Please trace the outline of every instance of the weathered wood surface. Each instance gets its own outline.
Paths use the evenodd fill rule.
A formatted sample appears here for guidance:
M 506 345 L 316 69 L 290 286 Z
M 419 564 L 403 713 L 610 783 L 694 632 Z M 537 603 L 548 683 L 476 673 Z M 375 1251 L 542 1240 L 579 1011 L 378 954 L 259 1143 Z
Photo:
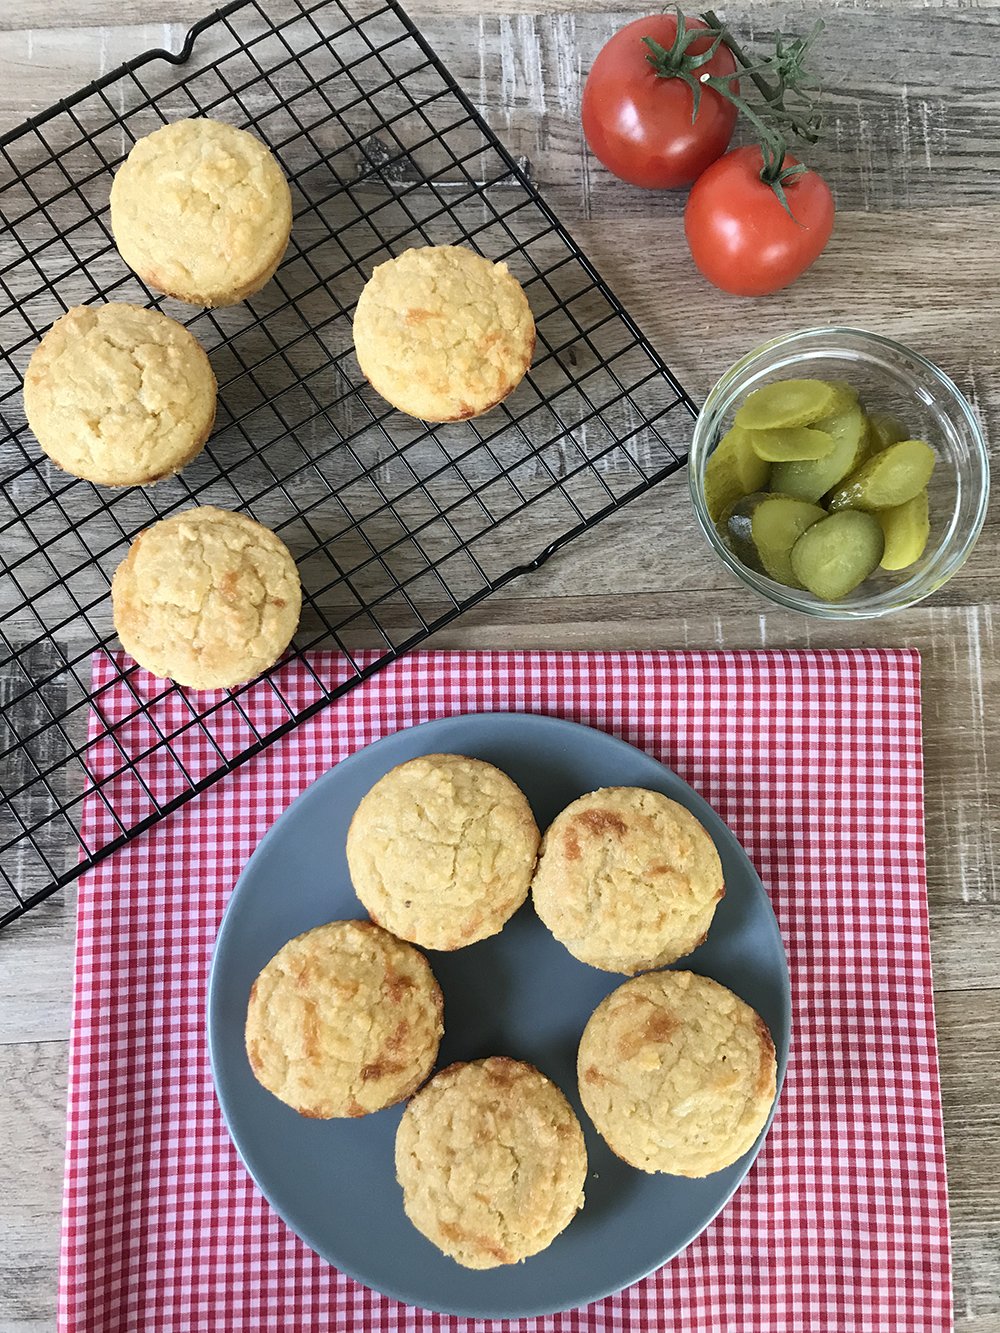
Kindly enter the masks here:
M 739 354 L 769 335 L 819 322 L 846 322 L 890 333 L 938 360 L 971 396 L 993 436 L 1000 426 L 998 258 L 1000 79 L 994 60 L 1000 12 L 997 4 L 862 3 L 825 6 L 824 68 L 831 88 L 830 137 L 815 157 L 836 190 L 841 211 L 834 243 L 808 279 L 786 293 L 754 303 L 735 302 L 709 289 L 690 267 L 679 226 L 682 200 L 616 186 L 584 153 L 576 113 L 581 75 L 611 29 L 643 8 L 608 10 L 597 0 L 506 0 L 486 14 L 480 0 L 415 0 L 409 9 L 512 150 L 527 155 L 550 201 L 696 399 Z M 682 476 L 641 499 L 438 637 L 440 646 L 681 647 L 874 644 L 915 646 L 924 662 L 928 852 L 932 931 L 953 1221 L 956 1324 L 963 1333 L 997 1333 L 1000 1327 L 1000 994 L 996 979 L 1000 924 L 996 863 L 1000 722 L 992 705 L 1000 684 L 993 620 L 1000 549 L 995 515 L 965 569 L 929 603 L 888 621 L 854 626 L 810 622 L 759 604 L 711 558 L 696 529 Z M 0 1333 L 34 1333 L 53 1325 L 73 927 L 72 894 L 63 894 L 0 936 Z M 196 0 L 175 0 L 166 26 L 152 0 L 26 0 L 0 8 L 0 133 L 148 46 L 180 47 L 185 27 L 209 6 Z M 755 4 L 748 36 L 810 23 L 818 7 Z

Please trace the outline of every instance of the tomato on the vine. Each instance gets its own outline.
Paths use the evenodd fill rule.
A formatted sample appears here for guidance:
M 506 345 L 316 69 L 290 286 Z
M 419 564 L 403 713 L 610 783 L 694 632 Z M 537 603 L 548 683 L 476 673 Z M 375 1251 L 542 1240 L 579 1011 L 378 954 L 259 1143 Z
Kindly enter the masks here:
M 737 108 L 712 87 L 701 88 L 698 109 L 694 115 L 694 95 L 689 80 L 705 75 L 724 78 L 735 73 L 736 61 L 727 46 L 720 43 L 709 60 L 692 68 L 684 59 L 704 55 L 712 46 L 714 36 L 694 39 L 672 63 L 670 59 L 679 30 L 676 15 L 662 14 L 631 22 L 615 34 L 599 52 L 584 86 L 581 121 L 590 149 L 607 168 L 625 182 L 650 189 L 687 187 L 728 148 L 737 116 Z M 698 18 L 685 18 L 685 31 L 708 27 Z M 659 54 L 644 42 L 647 37 L 663 51 Z M 680 71 L 688 70 L 687 80 Z
M 735 295 L 756 296 L 772 293 L 792 283 L 818 258 L 830 238 L 836 206 L 826 182 L 813 169 L 783 177 L 780 183 L 788 204 L 787 211 L 770 183 L 762 179 L 763 155 L 759 145 L 733 149 L 710 166 L 695 182 L 685 209 L 685 232 L 694 262 L 703 275 L 719 289 Z M 782 164 L 783 173 L 799 166 L 794 158 L 786 154 Z

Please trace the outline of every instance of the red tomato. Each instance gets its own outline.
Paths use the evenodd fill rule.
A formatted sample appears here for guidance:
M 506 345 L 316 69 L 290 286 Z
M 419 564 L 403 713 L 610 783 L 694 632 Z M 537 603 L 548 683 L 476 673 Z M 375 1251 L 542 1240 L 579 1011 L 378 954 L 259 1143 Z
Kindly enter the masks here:
M 788 180 L 783 187 L 792 216 L 783 208 L 771 187 L 759 178 L 763 165 L 761 149 L 753 145 L 734 149 L 707 168 L 692 188 L 685 210 L 685 230 L 691 254 L 698 269 L 715 286 L 734 295 L 755 296 L 772 293 L 792 283 L 815 261 L 827 244 L 833 228 L 835 206 L 827 183 L 812 169 Z M 797 165 L 795 158 L 786 155 L 785 165 Z
M 736 108 L 712 88 L 703 88 L 697 117 L 693 118 L 693 92 L 681 77 L 660 77 L 646 58 L 651 54 L 642 39 L 648 36 L 669 51 L 677 34 L 677 17 L 663 14 L 632 22 L 615 34 L 598 54 L 585 84 L 582 102 L 582 124 L 588 144 L 599 160 L 623 181 L 647 188 L 677 188 L 689 185 L 729 146 L 737 114 Z M 735 72 L 735 61 L 727 46 L 721 45 L 709 62 L 691 72 L 694 78 L 705 73 L 724 77 Z M 688 49 L 690 55 L 703 54 L 711 46 L 711 38 L 696 39 Z M 685 18 L 686 29 L 707 27 L 699 18 Z

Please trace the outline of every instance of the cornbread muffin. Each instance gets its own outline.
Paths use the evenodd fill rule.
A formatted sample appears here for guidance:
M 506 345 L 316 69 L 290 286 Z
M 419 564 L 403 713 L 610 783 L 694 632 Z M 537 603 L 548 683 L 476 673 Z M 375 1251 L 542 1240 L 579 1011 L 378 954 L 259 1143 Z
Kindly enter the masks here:
M 375 268 L 359 299 L 354 321 L 354 343 L 361 370 L 379 394 L 400 411 L 427 421 L 442 422 L 474 417 L 497 405 L 518 385 L 530 365 L 535 345 L 535 325 L 524 291 L 503 262 L 494 263 L 462 246 L 414 248 Z
M 397 1179 L 402 1188 L 405 1212 L 415 1227 L 440 1250 L 466 1268 L 485 1269 L 518 1262 L 546 1248 L 583 1206 L 587 1158 L 583 1135 L 577 1118 L 561 1091 L 534 1067 L 503 1056 L 454 1065 L 437 1074 L 406 1106 L 396 1135 L 395 1156 Z
M 250 991 L 245 1033 L 247 1055 L 254 1075 L 262 1085 L 301 1115 L 316 1118 L 355 1117 L 379 1110 L 409 1096 L 432 1070 L 443 1029 L 441 992 L 424 955 L 370 922 L 338 921 L 312 929 L 285 944 L 259 974 Z
M 210 307 L 237 304 L 259 290 L 271 278 L 287 247 L 292 223 L 291 195 L 284 174 L 270 151 L 250 133 L 208 118 L 176 120 L 137 141 L 114 178 L 110 195 L 112 231 L 122 259 L 151 287 L 191 304 Z
M 454 950 L 497 933 L 526 898 L 538 847 L 539 833 L 526 798 L 510 778 L 487 762 L 455 755 L 432 754 L 409 761 L 391 770 L 363 797 L 348 829 L 346 852 L 354 889 L 370 916 L 398 936 L 431 949 Z
M 195 337 L 182 325 L 158 312 L 124 303 L 74 307 L 54 323 L 33 353 L 25 376 L 24 397 L 27 419 L 43 451 L 61 469 L 95 483 L 113 487 L 150 484 L 175 473 L 199 454 L 212 429 L 216 406 L 216 381 L 207 356 Z
M 655 791 L 626 787 L 601 789 L 577 799 L 557 816 L 544 835 L 532 888 L 535 910 L 543 922 L 577 959 L 603 970 L 630 974 L 672 962 L 693 950 L 705 937 L 724 889 L 720 858 L 708 833 L 687 809 Z
M 280 658 L 296 630 L 301 606 L 301 587 L 295 562 L 280 538 L 248 516 L 204 505 L 157 522 L 137 536 L 113 578 L 111 591 L 115 626 L 124 649 L 152 674 L 195 689 L 228 688 L 253 678 Z
M 721 984 L 686 971 L 651 973 L 624 983 L 601 1002 L 586 1025 L 578 1051 L 579 1090 L 584 1107 L 600 1134 L 618 1156 L 642 1171 L 700 1178 L 732 1164 L 754 1144 L 766 1121 L 776 1094 L 776 1058 L 770 1033 L 757 1013 Z

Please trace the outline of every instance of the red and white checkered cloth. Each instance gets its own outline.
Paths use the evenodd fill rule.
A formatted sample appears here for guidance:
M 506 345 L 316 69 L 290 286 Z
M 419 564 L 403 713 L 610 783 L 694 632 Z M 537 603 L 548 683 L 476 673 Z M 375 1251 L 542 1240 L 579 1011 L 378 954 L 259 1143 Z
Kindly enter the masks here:
M 934 1026 L 924 865 L 919 658 L 909 651 L 415 654 L 381 672 L 88 874 L 80 884 L 59 1327 L 77 1333 L 331 1333 L 506 1329 L 535 1333 L 937 1333 L 952 1327 L 946 1179 Z M 507 1322 L 457 1320 L 406 1307 L 355 1284 L 314 1255 L 272 1212 L 238 1162 L 213 1094 L 206 1044 L 205 995 L 212 944 L 233 883 L 266 828 L 298 793 L 337 760 L 385 734 L 430 718 L 481 710 L 533 711 L 563 716 L 616 734 L 669 764 L 717 809 L 746 847 L 771 895 L 788 952 L 793 986 L 793 1043 L 782 1100 L 771 1133 L 743 1188 L 701 1237 L 655 1275 L 615 1296 L 567 1315 Z M 215 762 L 209 743 L 190 729 L 174 746 L 189 773 Z M 91 797 L 87 830 L 99 842 L 116 833 L 104 805 Z M 217 723 L 216 742 L 240 748 L 240 718 L 231 712 Z M 152 760 L 145 776 L 161 792 L 174 782 L 171 761 Z M 106 713 L 130 709 L 123 686 L 100 696 Z M 173 694 L 160 725 L 186 721 L 183 703 Z M 107 659 L 96 659 L 95 689 L 116 675 Z M 94 763 L 114 763 L 113 750 L 95 746 Z M 338 670 L 333 658 L 316 663 L 322 675 Z

